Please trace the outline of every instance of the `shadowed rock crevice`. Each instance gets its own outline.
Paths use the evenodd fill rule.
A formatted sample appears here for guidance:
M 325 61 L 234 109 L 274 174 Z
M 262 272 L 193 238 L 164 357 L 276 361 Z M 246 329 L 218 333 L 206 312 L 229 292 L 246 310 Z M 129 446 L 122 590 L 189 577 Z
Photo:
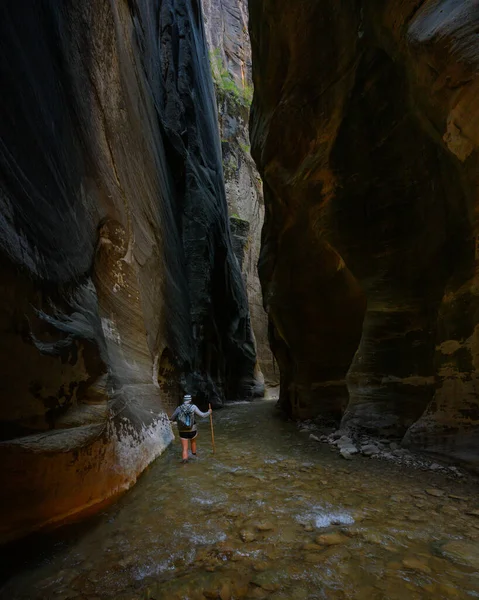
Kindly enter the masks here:
M 293 417 L 331 416 L 331 390 L 336 388 L 334 416 L 345 426 L 399 439 L 411 446 L 477 464 L 479 409 L 476 385 L 477 267 L 476 232 L 477 179 L 479 43 L 475 34 L 479 21 L 475 2 L 336 2 L 321 0 L 273 8 L 269 2 L 249 1 L 255 90 L 251 123 L 253 154 L 265 182 L 266 219 L 263 234 L 260 273 L 270 320 L 272 347 L 281 367 L 281 403 Z
M 254 338 L 257 357 L 255 371 L 257 384 L 255 389 L 258 396 L 263 394 L 263 380 L 268 385 L 277 385 L 279 373 L 268 343 L 268 320 L 264 307 L 257 267 L 260 249 L 260 241 L 264 215 L 264 205 L 261 180 L 251 157 L 248 126 L 249 112 L 253 90 L 251 76 L 251 48 L 248 31 L 247 0 L 203 0 L 206 36 L 217 104 L 227 204 L 235 254 L 240 264 L 247 292 L 251 317 L 251 327 Z

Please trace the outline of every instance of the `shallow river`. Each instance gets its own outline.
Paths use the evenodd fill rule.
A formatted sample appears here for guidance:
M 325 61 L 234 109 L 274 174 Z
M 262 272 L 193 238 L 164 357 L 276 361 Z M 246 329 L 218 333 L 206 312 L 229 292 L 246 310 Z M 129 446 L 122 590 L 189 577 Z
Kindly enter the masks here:
M 178 600 L 265 598 L 273 600 L 354 599 L 479 598 L 479 515 L 469 514 L 479 508 L 478 483 L 461 483 L 437 474 L 415 470 L 408 471 L 381 461 L 359 457 L 349 462 L 274 415 L 274 402 L 266 401 L 250 404 L 238 404 L 214 414 L 217 453 L 212 456 L 208 421 L 200 423 L 198 459 L 183 465 L 178 441 L 146 471 L 136 486 L 112 507 L 90 520 L 9 548 L 2 560 L 2 569 L 11 575 L 0 592 L 1 599 Z

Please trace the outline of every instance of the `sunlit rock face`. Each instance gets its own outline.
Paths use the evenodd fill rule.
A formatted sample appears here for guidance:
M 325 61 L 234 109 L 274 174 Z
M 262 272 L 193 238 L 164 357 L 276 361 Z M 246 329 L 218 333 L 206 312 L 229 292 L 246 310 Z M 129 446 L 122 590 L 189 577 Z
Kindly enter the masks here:
M 250 152 L 249 127 L 249 115 L 252 96 L 251 47 L 248 30 L 248 13 L 247 0 L 203 0 L 206 35 L 214 81 L 222 149 L 224 179 L 235 253 L 240 263 L 247 292 L 258 360 L 257 373 L 259 379 L 264 379 L 267 385 L 276 385 L 279 380 L 279 372 L 269 345 L 268 334 L 268 318 L 264 309 L 261 287 L 257 267 L 260 252 L 261 232 L 264 219 L 264 204 L 261 180 Z
M 281 403 L 294 417 L 342 417 L 342 425 L 399 438 L 407 445 L 479 465 L 478 338 L 477 209 L 479 122 L 479 12 L 476 1 L 387 1 L 339 2 L 331 0 L 274 3 L 269 0 L 249 0 L 255 94 L 252 113 L 253 155 L 264 179 L 266 215 L 261 256 L 260 274 L 273 333 L 273 347 L 281 369 Z
M 196 394 L 199 404 L 249 396 L 254 388 L 255 354 L 244 283 L 232 249 L 222 173 L 220 144 L 209 63 L 200 8 L 197 0 L 140 0 L 61 2 L 44 0 L 26 11 L 17 3 L 5 2 L 0 9 L 2 116 L 0 124 L 0 203 L 1 337 L 0 462 L 2 466 L 0 540 L 7 540 L 49 523 L 58 522 L 97 505 L 130 486 L 142 471 L 173 439 L 167 416 L 185 390 Z

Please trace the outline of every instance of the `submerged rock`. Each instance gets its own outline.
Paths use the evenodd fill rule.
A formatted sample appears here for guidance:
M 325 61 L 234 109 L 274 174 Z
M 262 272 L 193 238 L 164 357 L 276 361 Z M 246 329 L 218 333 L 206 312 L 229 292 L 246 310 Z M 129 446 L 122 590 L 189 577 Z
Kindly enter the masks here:
M 456 540 L 447 542 L 441 546 L 440 552 L 443 557 L 447 558 L 453 562 L 479 569 L 479 542 L 470 542 L 459 540 Z
M 445 492 L 436 488 L 429 488 L 425 490 L 426 494 L 436 497 L 441 497 L 445 495 Z
M 402 561 L 402 566 L 408 569 L 426 574 L 431 574 L 431 568 L 426 564 L 420 560 L 413 557 L 411 558 L 407 558 Z
M 316 537 L 316 543 L 322 546 L 332 546 L 344 543 L 344 542 L 348 541 L 348 538 L 340 533 L 326 533 L 320 535 Z

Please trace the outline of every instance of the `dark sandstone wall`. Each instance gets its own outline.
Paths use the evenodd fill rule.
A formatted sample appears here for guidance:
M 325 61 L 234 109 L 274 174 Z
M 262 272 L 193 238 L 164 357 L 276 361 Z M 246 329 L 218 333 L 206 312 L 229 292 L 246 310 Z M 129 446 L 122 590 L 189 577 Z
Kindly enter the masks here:
M 173 438 L 165 411 L 171 411 L 185 390 L 195 393 L 200 404 L 251 395 L 256 359 L 243 280 L 231 247 L 214 97 L 200 5 L 197 0 L 40 1 L 28 6 L 8 0 L 0 6 L 0 82 L 2 90 L 0 133 L 0 365 L 0 460 L 2 473 L 0 541 L 84 511 L 130 486 L 142 470 Z
M 324 416 L 342 420 L 342 425 L 400 438 L 413 447 L 479 465 L 478 340 L 479 320 L 477 218 L 479 119 L 479 9 L 476 1 L 428 0 L 304 0 L 300 2 L 249 0 L 255 94 L 251 118 L 253 154 L 264 181 L 266 213 L 259 269 L 272 330 L 273 348 L 281 369 L 281 404 L 296 417 Z
M 258 360 L 258 367 L 267 385 L 276 385 L 279 380 L 279 372 L 269 345 L 268 336 L 268 318 L 264 309 L 261 287 L 257 267 L 260 251 L 261 234 L 264 218 L 264 206 L 262 183 L 250 153 L 249 126 L 249 114 L 252 95 L 251 48 L 248 30 L 248 13 L 247 0 L 203 0 L 206 35 L 213 75 L 218 110 L 219 126 L 222 145 L 223 167 L 228 208 L 236 255 L 240 262 L 247 292 Z

